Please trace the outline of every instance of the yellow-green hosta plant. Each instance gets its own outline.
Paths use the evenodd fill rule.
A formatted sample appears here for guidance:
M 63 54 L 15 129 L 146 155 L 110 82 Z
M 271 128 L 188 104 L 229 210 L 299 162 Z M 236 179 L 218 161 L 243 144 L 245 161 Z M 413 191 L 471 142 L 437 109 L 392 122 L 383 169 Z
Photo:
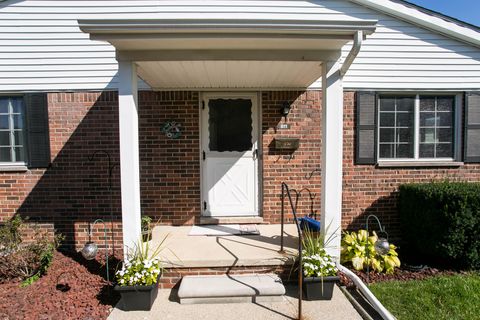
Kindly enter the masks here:
M 401 264 L 396 251 L 396 246 L 390 243 L 390 249 L 388 253 L 382 256 L 375 251 L 374 245 L 378 238 L 377 234 L 373 230 L 372 235 L 368 234 L 366 230 L 360 230 L 357 232 L 344 232 L 341 243 L 341 263 L 351 263 L 355 270 L 365 270 L 368 264 L 374 270 L 378 272 L 393 273 L 396 267 L 400 267 Z

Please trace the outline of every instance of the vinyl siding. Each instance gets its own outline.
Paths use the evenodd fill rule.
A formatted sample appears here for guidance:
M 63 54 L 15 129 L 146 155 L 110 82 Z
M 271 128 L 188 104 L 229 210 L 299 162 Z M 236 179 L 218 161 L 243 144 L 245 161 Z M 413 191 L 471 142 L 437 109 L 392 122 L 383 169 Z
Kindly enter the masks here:
M 97 41 L 90 41 L 88 35 L 79 31 L 77 19 L 199 18 L 319 19 L 379 19 L 377 31 L 366 40 L 359 55 L 344 79 L 345 89 L 426 90 L 451 90 L 480 89 L 480 49 L 446 37 L 397 19 L 346 1 L 7 1 L 0 3 L 0 91 L 62 90 L 117 89 L 115 50 L 111 45 Z M 348 53 L 351 45 L 346 45 L 343 51 L 345 57 Z M 321 83 L 315 82 L 311 88 L 318 88 Z M 146 84 L 139 84 L 144 88 Z

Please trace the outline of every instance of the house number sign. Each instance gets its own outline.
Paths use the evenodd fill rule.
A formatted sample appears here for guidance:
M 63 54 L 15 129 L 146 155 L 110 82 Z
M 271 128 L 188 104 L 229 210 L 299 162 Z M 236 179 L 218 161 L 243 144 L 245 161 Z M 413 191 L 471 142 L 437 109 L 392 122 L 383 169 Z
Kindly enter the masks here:
M 169 121 L 165 122 L 162 128 L 162 132 L 165 133 L 166 137 L 173 139 L 176 139 L 180 137 L 181 133 L 181 124 L 175 121 Z

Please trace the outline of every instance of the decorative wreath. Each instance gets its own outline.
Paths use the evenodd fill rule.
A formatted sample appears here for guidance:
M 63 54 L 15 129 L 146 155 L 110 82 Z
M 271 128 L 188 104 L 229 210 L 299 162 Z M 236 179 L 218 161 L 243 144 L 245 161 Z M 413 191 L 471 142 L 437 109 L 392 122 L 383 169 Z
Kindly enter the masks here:
M 180 137 L 181 135 L 181 124 L 175 121 L 169 121 L 165 122 L 162 128 L 162 132 L 165 133 L 166 137 L 173 139 L 176 139 Z

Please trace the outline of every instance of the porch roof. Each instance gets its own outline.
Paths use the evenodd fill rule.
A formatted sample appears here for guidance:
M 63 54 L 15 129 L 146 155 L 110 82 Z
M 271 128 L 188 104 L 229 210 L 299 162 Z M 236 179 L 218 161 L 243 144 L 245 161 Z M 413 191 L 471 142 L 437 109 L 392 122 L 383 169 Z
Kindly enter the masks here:
M 321 65 L 322 61 L 335 61 L 339 59 L 342 47 L 354 38 L 355 34 L 360 31 L 365 35 L 372 34 L 375 30 L 377 21 L 356 19 L 346 20 L 304 20 L 188 19 L 166 19 L 162 20 L 147 19 L 143 20 L 79 20 L 80 29 L 89 34 L 92 40 L 109 41 L 117 50 L 117 59 L 135 61 L 138 67 L 138 75 L 154 89 L 238 89 L 248 88 L 293 89 L 306 88 L 321 76 L 322 69 Z

